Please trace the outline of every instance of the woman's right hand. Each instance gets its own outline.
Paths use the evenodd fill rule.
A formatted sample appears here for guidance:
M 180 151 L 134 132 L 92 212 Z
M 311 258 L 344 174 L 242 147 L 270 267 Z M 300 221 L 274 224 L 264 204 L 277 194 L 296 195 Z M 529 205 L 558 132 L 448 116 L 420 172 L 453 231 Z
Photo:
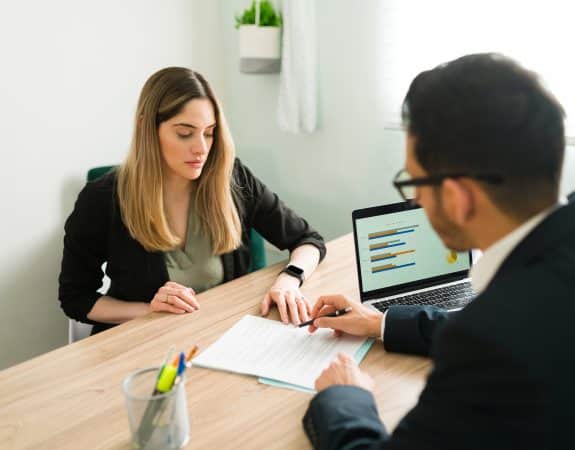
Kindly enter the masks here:
M 193 289 L 171 281 L 167 281 L 155 294 L 150 304 L 150 310 L 158 312 L 168 312 L 176 314 L 182 314 L 188 312 L 194 312 L 200 308 L 199 302 L 197 300 Z

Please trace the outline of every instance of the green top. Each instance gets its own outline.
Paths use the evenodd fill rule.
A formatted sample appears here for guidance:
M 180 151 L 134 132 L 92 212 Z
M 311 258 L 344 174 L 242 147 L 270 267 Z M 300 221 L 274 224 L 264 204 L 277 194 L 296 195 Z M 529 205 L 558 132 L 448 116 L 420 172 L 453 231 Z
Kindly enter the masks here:
M 179 248 L 165 252 L 165 260 L 168 273 L 170 280 L 185 286 L 190 287 L 197 293 L 204 291 L 223 282 L 223 265 L 220 257 L 212 254 L 212 249 L 210 241 L 200 231 L 196 232 L 195 227 L 195 217 L 193 203 L 190 204 L 185 246 L 183 250 Z

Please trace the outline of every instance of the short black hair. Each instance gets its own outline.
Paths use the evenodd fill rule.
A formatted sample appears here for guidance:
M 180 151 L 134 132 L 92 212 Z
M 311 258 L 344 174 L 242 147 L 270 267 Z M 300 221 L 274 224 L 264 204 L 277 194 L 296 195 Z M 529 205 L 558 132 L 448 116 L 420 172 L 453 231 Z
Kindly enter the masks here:
M 467 55 L 421 73 L 412 81 L 403 104 L 402 117 L 409 134 L 415 137 L 415 156 L 422 167 L 430 174 L 437 175 L 453 172 L 461 172 L 499 176 L 505 180 L 499 185 L 484 184 L 485 191 L 499 208 L 517 217 L 528 217 L 553 202 L 557 201 L 565 147 L 564 110 L 555 97 L 544 88 L 536 74 L 525 69 L 508 57 L 493 52 Z

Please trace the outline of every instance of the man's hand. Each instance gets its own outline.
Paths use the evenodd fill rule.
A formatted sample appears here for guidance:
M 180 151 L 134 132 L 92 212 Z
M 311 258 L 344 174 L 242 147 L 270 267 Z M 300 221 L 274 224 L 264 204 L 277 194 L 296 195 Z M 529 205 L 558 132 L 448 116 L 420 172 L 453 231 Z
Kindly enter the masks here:
M 319 328 L 331 328 L 335 330 L 337 334 L 345 333 L 358 336 L 380 337 L 381 331 L 381 322 L 383 318 L 382 314 L 347 298 L 341 295 L 330 295 L 320 297 L 315 304 L 311 312 L 311 317 L 316 318 L 308 330 L 313 333 Z M 335 317 L 321 317 L 324 315 L 347 307 L 352 307 L 351 312 Z
M 315 387 L 317 391 L 321 391 L 333 385 L 348 385 L 360 387 L 369 391 L 373 391 L 374 381 L 370 376 L 361 371 L 353 359 L 346 354 L 340 353 L 336 359 L 327 367 L 315 381 Z

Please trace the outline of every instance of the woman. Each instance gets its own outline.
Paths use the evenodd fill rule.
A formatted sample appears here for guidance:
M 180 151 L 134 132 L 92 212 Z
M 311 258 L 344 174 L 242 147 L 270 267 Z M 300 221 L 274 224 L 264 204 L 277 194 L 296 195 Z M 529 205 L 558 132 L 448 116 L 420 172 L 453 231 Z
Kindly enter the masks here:
M 303 276 L 309 276 L 326 253 L 322 237 L 301 218 L 288 208 L 235 157 L 235 149 L 223 114 L 211 87 L 200 74 L 184 68 L 172 67 L 161 70 L 149 78 L 140 94 L 131 148 L 124 164 L 115 171 L 87 185 L 80 193 L 72 213 L 66 222 L 59 297 L 63 309 L 70 318 L 94 324 L 94 333 L 153 311 L 160 311 L 177 314 L 191 313 L 201 308 L 196 293 L 247 273 L 250 261 L 249 232 L 252 227 L 278 248 L 290 250 L 290 264 L 279 275 L 262 302 L 262 314 L 266 316 L 271 305 L 276 304 L 283 321 L 297 323 L 307 320 L 311 307 L 299 290 Z M 96 292 L 101 286 L 103 262 L 111 284 L 106 296 Z

